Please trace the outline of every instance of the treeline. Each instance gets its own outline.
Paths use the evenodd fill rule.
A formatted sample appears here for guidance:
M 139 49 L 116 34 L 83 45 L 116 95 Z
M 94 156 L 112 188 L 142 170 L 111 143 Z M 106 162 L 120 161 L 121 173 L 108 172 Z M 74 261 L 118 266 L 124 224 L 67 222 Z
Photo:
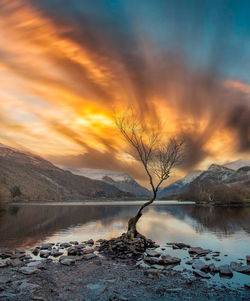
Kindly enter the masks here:
M 19 186 L 12 186 L 11 188 L 5 187 L 7 186 L 2 183 L 0 183 L 0 204 L 1 202 L 5 202 L 7 201 L 16 199 L 22 195 L 22 194 L 21 190 Z
M 250 182 L 245 183 L 235 184 L 230 186 L 225 184 L 210 185 L 199 183 L 194 186 L 189 190 L 179 195 L 179 199 L 183 201 L 194 201 L 198 203 L 226 203 L 230 204 L 237 203 L 243 203 L 250 200 Z

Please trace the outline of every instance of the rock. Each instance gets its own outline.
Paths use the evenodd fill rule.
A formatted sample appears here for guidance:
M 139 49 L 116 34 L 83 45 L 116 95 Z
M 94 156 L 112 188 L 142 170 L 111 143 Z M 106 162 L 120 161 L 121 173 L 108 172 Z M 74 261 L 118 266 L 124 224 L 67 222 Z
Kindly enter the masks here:
M 38 247 L 34 247 L 36 248 L 32 249 L 31 253 L 32 251 L 32 254 L 36 255 L 35 256 L 39 254 L 40 250 Z
M 245 288 L 250 290 L 250 284 L 244 284 L 244 286 Z
M 24 256 L 26 257 L 21 258 L 22 262 L 23 261 L 31 260 L 33 258 L 29 255 Z
M 40 253 L 40 257 L 44 258 L 48 258 L 50 255 L 50 251 L 41 251 Z
M 207 271 L 209 267 L 207 264 L 206 264 L 201 260 L 195 260 L 193 264 L 192 263 L 192 268 L 195 269 L 201 270 L 203 271 Z
M 144 270 L 144 274 L 150 276 L 158 276 L 160 272 L 161 271 L 156 270 L 158 269 L 151 269 L 153 268 Z
M 166 289 L 166 292 L 169 293 L 177 293 L 182 291 L 182 288 L 169 288 L 171 289 Z
M 203 258 L 207 261 L 208 261 L 212 260 L 208 257 Z
M 211 277 L 202 271 L 197 269 L 194 269 L 193 272 L 194 274 L 202 278 L 208 279 L 212 278 Z
M 77 245 L 80 243 L 77 241 L 70 241 L 70 244 Z
M 34 291 L 36 289 L 40 288 L 40 286 L 36 284 L 30 283 L 25 281 L 21 283 L 19 287 L 19 289 L 24 290 Z
M 6 249 L 1 249 L 0 252 L 0 258 L 4 259 L 9 258 L 13 255 L 12 251 L 8 249 L 4 248 Z
M 190 260 L 184 263 L 187 263 L 185 264 L 192 265 L 194 262 L 194 260 Z
M 72 246 L 72 245 L 66 242 L 67 243 L 64 243 L 60 244 L 60 247 L 67 248 Z
M 151 267 L 142 260 L 140 260 L 140 261 L 136 263 L 136 267 L 144 269 L 145 268 L 149 268 Z
M 40 270 L 38 268 L 34 267 L 23 267 L 21 268 L 17 271 L 23 273 L 21 274 L 30 275 L 35 274 L 40 272 Z
M 70 266 L 75 264 L 75 260 L 73 259 L 64 259 L 60 260 L 60 263 L 64 265 Z
M 147 257 L 148 256 L 155 257 L 159 257 L 161 254 L 160 253 L 155 251 L 156 250 L 151 250 L 150 249 L 146 250 Z
M 191 284 L 197 279 L 195 277 L 190 275 L 187 279 L 186 283 L 190 285 Z
M 188 248 L 192 247 L 190 245 L 183 243 L 167 243 L 167 245 L 170 245 L 175 246 L 176 249 Z
M 27 265 L 25 266 L 29 267 L 33 267 L 39 269 L 46 269 L 46 268 L 42 261 L 38 260 L 39 261 L 34 261 L 27 263 Z
M 247 257 L 246 255 L 246 260 L 249 265 L 250 263 L 250 255 L 248 255 Z
M 21 264 L 22 263 L 20 259 L 17 258 L 17 259 L 8 260 L 7 262 L 8 264 L 9 265 L 13 267 L 15 267 Z
M 163 262 L 162 258 L 154 257 L 146 256 L 144 259 L 145 262 L 151 264 L 163 264 Z
M 248 265 L 243 266 L 241 263 L 233 262 L 232 263 L 231 261 L 230 266 L 232 270 L 237 272 L 246 274 L 250 274 L 250 266 Z
M 56 257 L 63 255 L 63 252 L 62 252 L 57 249 L 53 249 L 50 254 L 51 256 Z
M 4 291 L 5 289 L 5 287 L 4 286 L 0 284 L 0 292 Z
M 209 270 L 211 273 L 215 273 L 219 272 L 219 270 L 214 264 L 214 263 L 210 264 L 209 265 Z
M 15 249 L 15 254 L 24 254 L 27 252 L 23 249 Z
M 1 293 L 0 295 L 0 299 L 3 298 L 8 298 L 6 299 L 4 300 L 15 300 L 13 299 L 17 296 L 15 294 L 11 293 L 4 292 L 6 293 Z
M 191 247 L 188 252 L 190 253 L 188 254 L 193 254 L 204 255 L 208 254 L 212 252 L 210 249 L 203 249 L 199 247 Z
M 0 268 L 3 268 L 8 266 L 7 262 L 0 261 Z
M 219 271 L 221 275 L 230 276 L 230 277 L 233 276 L 233 273 L 229 265 L 222 265 L 218 267 Z
M 182 288 L 171 288 L 159 287 L 156 289 L 156 293 L 162 296 L 165 294 L 163 293 L 177 293 L 182 291 Z
M 53 245 L 55 244 L 53 243 L 44 243 L 46 244 L 42 244 L 40 249 L 43 250 L 51 250 Z
M 99 239 L 95 242 L 100 243 L 107 241 L 104 239 Z
M 156 264 L 152 265 L 151 264 L 151 268 L 158 269 L 156 270 L 162 271 L 164 268 L 164 266 Z
M 85 242 L 86 244 L 93 245 L 94 244 L 94 240 L 93 239 L 89 239 L 89 240 Z
M 214 260 L 218 262 L 222 260 L 218 258 L 214 258 Z
M 75 248 L 80 249 L 82 249 L 86 247 L 85 244 L 79 244 L 75 246 Z
M 11 257 L 11 259 L 18 259 L 22 260 L 27 256 L 23 253 L 19 253 L 21 254 L 13 254 Z
M 98 257 L 96 256 L 98 255 L 96 255 L 92 253 L 86 255 L 85 254 L 83 258 L 87 260 L 93 259 Z
M 161 257 L 163 261 L 163 262 L 165 265 L 178 264 L 181 262 L 181 259 L 174 257 L 173 257 L 169 255 L 162 255 Z

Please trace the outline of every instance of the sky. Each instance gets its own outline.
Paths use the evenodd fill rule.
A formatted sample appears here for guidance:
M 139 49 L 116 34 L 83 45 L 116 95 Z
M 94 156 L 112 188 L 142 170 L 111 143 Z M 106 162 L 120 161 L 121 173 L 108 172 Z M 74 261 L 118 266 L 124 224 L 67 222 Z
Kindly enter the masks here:
M 113 122 L 113 112 L 121 112 L 132 105 L 140 115 L 149 116 L 152 123 L 161 121 L 163 135 L 170 137 L 182 134 L 190 151 L 184 164 L 172 177 L 172 181 L 192 170 L 206 168 L 212 163 L 223 164 L 240 158 L 250 159 L 250 2 L 214 0 L 207 1 L 129 0 L 42 0 L 0 0 L 0 142 L 36 153 L 61 166 L 72 168 L 99 168 L 126 172 L 142 183 L 147 179 L 139 164 L 126 155 L 126 146 Z

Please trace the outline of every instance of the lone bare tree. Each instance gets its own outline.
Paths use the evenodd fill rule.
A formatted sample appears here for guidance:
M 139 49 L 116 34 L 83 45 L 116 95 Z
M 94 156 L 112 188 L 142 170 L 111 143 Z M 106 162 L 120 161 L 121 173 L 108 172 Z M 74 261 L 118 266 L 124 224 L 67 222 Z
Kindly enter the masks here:
M 128 112 L 115 117 L 115 121 L 116 125 L 131 148 L 133 157 L 141 162 L 148 177 L 152 192 L 152 198 L 141 206 L 134 217 L 130 218 L 128 223 L 127 238 L 132 239 L 138 235 L 136 226 L 143 213 L 143 209 L 153 203 L 157 196 L 160 185 L 169 178 L 171 170 L 180 162 L 183 155 L 183 141 L 175 138 L 172 138 L 168 140 L 164 140 L 161 136 L 161 132 L 157 126 L 153 128 L 149 127 L 134 114 L 135 113 Z

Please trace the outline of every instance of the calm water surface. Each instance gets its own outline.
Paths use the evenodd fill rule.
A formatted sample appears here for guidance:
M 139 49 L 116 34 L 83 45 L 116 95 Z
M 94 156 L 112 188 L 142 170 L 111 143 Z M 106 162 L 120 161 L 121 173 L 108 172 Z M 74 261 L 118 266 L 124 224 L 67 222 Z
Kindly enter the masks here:
M 65 203 L 37 204 L 17 204 L 4 206 L 0 211 L 0 247 L 19 248 L 29 249 L 43 242 L 68 242 L 72 240 L 83 241 L 91 238 L 95 239 L 116 237 L 126 230 L 127 220 L 136 212 L 139 203 L 104 203 L 95 204 L 85 204 L 73 203 L 65 205 Z M 166 242 L 182 242 L 221 252 L 220 261 L 214 263 L 218 265 L 235 261 L 246 263 L 246 255 L 250 255 L 250 207 L 217 207 L 197 206 L 193 204 L 177 204 L 173 202 L 167 205 L 159 204 L 149 207 L 137 226 L 141 233 L 157 242 L 162 247 L 166 247 Z M 214 283 L 222 283 L 226 285 L 241 286 L 245 283 L 250 283 L 250 276 L 241 274 L 235 272 L 233 279 L 225 279 L 216 274 L 209 282 Z M 190 258 L 186 250 L 177 250 L 167 247 L 166 253 L 182 258 L 182 264 L 175 269 L 192 268 L 184 263 Z

